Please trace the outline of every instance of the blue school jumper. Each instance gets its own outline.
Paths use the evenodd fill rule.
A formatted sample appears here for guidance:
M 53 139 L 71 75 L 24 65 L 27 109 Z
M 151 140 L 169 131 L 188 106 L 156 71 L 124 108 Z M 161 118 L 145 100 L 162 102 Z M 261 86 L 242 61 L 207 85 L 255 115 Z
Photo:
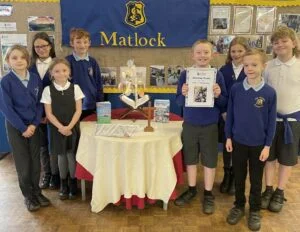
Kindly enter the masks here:
M 18 176 L 19 186 L 24 197 L 27 198 L 32 199 L 34 195 L 38 195 L 42 192 L 39 186 L 40 170 L 40 147 L 38 131 L 38 126 L 41 120 L 42 112 L 42 105 L 40 101 L 42 90 L 42 82 L 38 76 L 33 73 L 28 73 L 29 79 L 28 81 L 22 81 L 11 71 L 5 76 L 3 78 L 0 83 L 0 98 L 1 100 L 0 107 L 6 119 L 6 125 L 7 133 L 12 150 L 13 155 Z M 29 138 L 22 137 L 22 133 L 26 131 L 28 126 L 28 125 L 34 124 L 37 128 L 35 133 Z
M 220 68 L 220 72 L 223 74 L 226 87 L 226 89 L 229 95 L 232 85 L 238 82 L 242 82 L 245 79 L 246 75 L 244 72 L 244 70 L 243 68 L 239 75 L 237 79 L 235 76 L 235 74 L 233 69 L 232 62 L 226 64 Z
M 43 89 L 44 88 L 47 86 L 51 85 L 52 82 L 51 81 L 50 73 L 47 71 L 44 76 L 45 77 L 41 78 L 37 69 L 37 68 L 36 64 L 33 64 L 33 65 L 29 67 L 29 72 L 34 73 L 39 76 L 42 81 L 43 85 Z
M 11 125 L 22 133 L 26 131 L 28 125 L 32 124 L 38 126 L 40 123 L 42 115 L 42 105 L 40 102 L 42 91 L 42 82 L 40 78 L 34 73 L 30 73 L 30 77 L 28 82 L 27 89 L 23 84 L 17 76 L 11 71 L 6 75 L 2 78 L 1 83 L 0 93 L 2 100 L 0 107 L 6 119 Z
M 231 91 L 228 103 L 226 123 L 225 124 L 225 128 L 226 138 L 231 138 L 241 144 L 249 146 L 257 146 L 261 145 L 270 146 L 275 135 L 276 123 L 276 93 L 274 89 L 263 81 L 259 86 L 254 89 L 247 84 L 247 78 L 241 83 L 237 83 L 233 85 Z
M 185 82 L 186 84 L 186 71 L 182 71 L 177 88 L 176 101 L 178 105 L 183 106 L 183 115 L 184 121 L 192 125 L 199 126 L 204 126 L 212 124 L 217 124 L 219 119 L 220 110 L 226 106 L 228 97 L 222 73 L 218 70 L 216 78 L 216 83 L 220 85 L 221 91 L 221 95 L 217 98 L 215 98 L 214 107 L 185 107 L 185 96 L 182 95 L 182 87 Z
M 71 78 L 72 76 L 71 83 L 78 84 L 85 96 L 82 107 L 83 110 L 94 110 L 96 107 L 96 102 L 103 101 L 103 88 L 100 70 L 99 66 L 96 60 L 88 55 L 87 59 L 76 60 L 73 54 L 66 57 L 69 62 L 71 66 Z

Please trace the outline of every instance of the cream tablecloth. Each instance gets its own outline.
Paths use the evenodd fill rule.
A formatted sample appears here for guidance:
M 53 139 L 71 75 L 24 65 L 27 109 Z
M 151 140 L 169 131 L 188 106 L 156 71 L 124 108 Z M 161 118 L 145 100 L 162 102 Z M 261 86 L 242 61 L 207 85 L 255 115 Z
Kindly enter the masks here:
M 172 158 L 182 147 L 181 137 L 182 123 L 173 121 L 166 124 L 158 123 L 151 123 L 155 130 L 154 132 L 139 132 L 129 138 L 123 138 L 95 136 L 96 125 L 95 122 L 81 122 L 81 136 L 77 152 L 76 160 L 94 176 L 93 185 L 91 206 L 93 212 L 100 212 L 108 203 L 115 203 L 119 201 L 122 194 L 126 198 L 131 198 L 134 194 L 141 198 L 147 197 L 151 199 L 160 199 L 167 204 L 176 184 L 176 174 Z M 145 128 L 147 123 L 144 119 L 133 122 L 130 120 L 112 120 L 112 123 L 134 124 L 138 124 Z

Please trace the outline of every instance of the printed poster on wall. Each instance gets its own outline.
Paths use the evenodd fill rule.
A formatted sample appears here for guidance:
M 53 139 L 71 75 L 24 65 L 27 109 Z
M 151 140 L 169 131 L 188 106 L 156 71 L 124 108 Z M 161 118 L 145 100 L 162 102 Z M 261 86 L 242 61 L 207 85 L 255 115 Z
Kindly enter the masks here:
M 211 30 L 211 34 L 227 34 L 229 33 L 230 19 L 231 8 L 228 6 L 212 6 L 211 8 L 211 12 L 210 17 L 211 21 L 210 26 Z
M 4 72 L 8 72 L 9 71 L 9 67 L 5 60 L 6 54 L 9 48 L 15 44 L 19 44 L 25 46 L 27 46 L 27 35 L 25 34 L 0 34 L 1 51 L 3 70 Z

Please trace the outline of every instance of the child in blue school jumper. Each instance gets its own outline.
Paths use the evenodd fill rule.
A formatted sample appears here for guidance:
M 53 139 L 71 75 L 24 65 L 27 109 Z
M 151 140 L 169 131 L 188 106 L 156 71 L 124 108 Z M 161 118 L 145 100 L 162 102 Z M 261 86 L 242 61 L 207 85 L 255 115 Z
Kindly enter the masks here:
M 229 95 L 232 85 L 237 82 L 241 82 L 245 79 L 246 75 L 245 76 L 242 60 L 245 53 L 248 48 L 248 43 L 246 38 L 242 37 L 236 37 L 230 42 L 229 49 L 225 65 L 220 68 L 220 72 L 223 74 L 227 92 Z M 220 193 L 227 193 L 230 195 L 234 195 L 235 191 L 234 177 L 233 172 L 231 154 L 226 151 L 225 144 L 226 140 L 225 135 L 224 128 L 226 117 L 226 107 L 221 114 L 219 125 L 219 142 L 223 143 L 223 157 L 224 177 L 220 185 Z
M 39 186 L 40 168 L 40 146 L 38 128 L 41 120 L 42 112 L 42 106 L 40 103 L 40 99 L 42 91 L 42 83 L 39 77 L 33 73 L 28 72 L 29 61 L 29 54 L 25 47 L 20 45 L 13 45 L 8 51 L 6 57 L 6 61 L 12 70 L 2 78 L 0 85 L 0 100 L 1 98 L 0 108 L 5 117 L 8 139 L 11 146 L 19 181 L 19 185 L 25 200 L 25 205 L 29 211 L 36 211 L 42 206 L 48 206 L 50 202 L 42 193 Z
M 87 53 L 91 43 L 89 33 L 83 29 L 79 28 L 75 28 L 70 31 L 70 44 L 73 48 L 73 54 L 66 57 L 71 67 L 71 78 L 72 83 L 79 85 L 83 92 L 85 96 L 83 100 L 82 108 L 82 112 L 81 119 L 82 119 L 94 113 L 96 109 L 96 102 L 103 101 L 103 88 L 100 70 L 99 66 L 96 60 Z
M 247 76 L 243 81 L 232 86 L 228 103 L 226 122 L 225 126 L 226 138 L 226 148 L 228 152 L 232 152 L 232 160 L 235 179 L 235 206 L 231 209 L 227 218 L 227 222 L 232 225 L 237 224 L 245 214 L 245 205 L 246 201 L 245 192 L 245 184 L 249 162 L 250 190 L 249 200 L 250 210 L 248 221 L 248 229 L 255 231 L 259 230 L 261 226 L 260 210 L 261 206 L 261 197 L 262 181 L 264 166 L 270 152 L 270 147 L 275 134 L 276 122 L 276 94 L 275 90 L 264 82 L 262 75 L 267 59 L 266 55 L 263 51 L 256 49 L 251 49 L 246 52 L 243 59 L 244 70 Z
M 204 187 L 203 212 L 207 214 L 211 214 L 215 211 L 214 198 L 212 191 L 217 163 L 218 149 L 218 122 L 221 109 L 225 107 L 227 103 L 227 94 L 222 73 L 217 71 L 216 82 L 213 87 L 214 101 L 214 107 L 185 107 L 185 97 L 188 92 L 188 86 L 186 83 L 186 73 L 185 71 L 181 74 L 177 89 L 176 102 L 183 107 L 183 118 L 184 118 L 182 135 L 184 162 L 187 168 L 188 183 L 189 187 L 188 190 L 181 194 L 174 202 L 176 206 L 182 206 L 191 201 L 197 194 L 196 182 L 197 172 L 197 165 L 199 161 L 199 151 L 201 154 L 201 162 L 204 167 Z M 212 59 L 212 51 L 213 47 L 211 43 L 205 40 L 197 40 L 192 47 L 192 58 L 195 63 L 194 67 L 199 68 L 210 68 L 210 62 Z
M 48 71 L 49 66 L 52 60 L 56 56 L 53 44 L 47 33 L 43 32 L 38 32 L 34 37 L 32 43 L 32 53 L 31 66 L 29 67 L 29 71 L 38 75 L 41 79 L 43 84 L 43 88 L 51 84 L 50 75 Z M 49 188 L 52 189 L 57 189 L 59 186 L 59 175 L 57 159 L 57 154 L 49 155 L 48 144 L 48 133 L 46 119 L 44 112 L 43 115 L 43 119 L 39 127 L 41 147 L 40 152 L 41 164 L 43 172 L 43 175 L 41 179 L 40 188 L 45 189 Z
M 82 109 L 82 100 L 84 96 L 79 86 L 68 81 L 70 77 L 70 64 L 64 59 L 54 58 L 49 68 L 50 75 L 53 79 L 52 84 L 44 89 L 41 100 L 44 105 L 47 118 L 49 122 L 50 133 L 49 137 L 50 141 L 50 150 L 51 154 L 58 154 L 58 163 L 61 182 L 59 197 L 61 200 L 70 199 L 75 199 L 77 192 L 77 179 L 75 178 L 76 158 L 75 159 L 76 150 L 80 134 L 79 125 L 79 121 Z M 68 172 L 70 176 L 69 184 L 68 181 Z

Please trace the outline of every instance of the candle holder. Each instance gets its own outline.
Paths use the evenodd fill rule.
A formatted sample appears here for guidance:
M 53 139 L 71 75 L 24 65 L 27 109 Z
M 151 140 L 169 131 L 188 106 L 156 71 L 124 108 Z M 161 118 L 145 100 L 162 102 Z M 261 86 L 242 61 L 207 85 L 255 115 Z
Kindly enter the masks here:
M 144 128 L 144 132 L 154 132 L 154 128 L 151 125 L 151 109 L 153 112 L 154 108 L 155 107 L 151 107 L 151 101 L 148 102 L 148 107 L 143 108 L 146 110 L 147 110 L 147 119 L 148 123 L 146 127 Z

